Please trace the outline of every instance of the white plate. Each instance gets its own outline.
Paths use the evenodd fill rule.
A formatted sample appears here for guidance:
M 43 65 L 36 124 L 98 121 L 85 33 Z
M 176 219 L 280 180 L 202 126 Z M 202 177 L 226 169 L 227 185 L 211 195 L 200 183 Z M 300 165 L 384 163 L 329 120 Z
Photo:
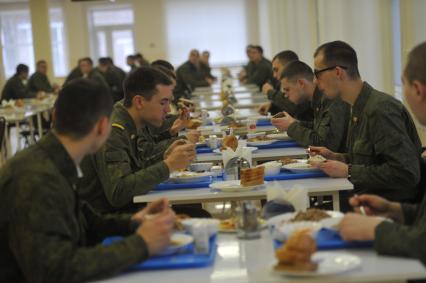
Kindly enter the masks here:
M 278 141 L 277 139 L 270 139 L 272 140 L 257 141 L 253 142 L 247 141 L 247 145 L 252 146 L 258 146 L 269 145 Z
M 230 180 L 232 181 L 228 181 L 216 182 L 209 185 L 210 188 L 220 190 L 224 192 L 237 192 L 248 191 L 256 189 L 261 189 L 265 188 L 265 184 L 268 182 L 264 182 L 264 184 L 255 186 L 249 186 L 243 187 L 240 182 L 240 180 Z
M 334 229 L 337 227 L 344 215 L 344 214 L 338 211 L 326 211 L 332 217 L 321 220 L 317 222 L 309 221 L 288 222 L 298 213 L 296 212 L 287 213 L 279 215 L 273 217 L 268 220 L 268 225 L 272 234 L 273 238 L 282 241 L 284 241 L 290 237 L 290 236 L 295 230 L 307 228 L 311 229 L 313 238 L 315 237 L 317 232 L 322 228 Z
M 218 154 L 222 154 L 222 152 L 220 148 L 218 149 L 213 150 L 214 153 Z M 251 149 L 252 153 L 253 152 L 255 151 L 259 149 L 256 147 L 243 147 L 246 148 Z
M 198 182 L 209 181 L 212 175 L 212 172 L 201 172 L 203 173 L 191 172 L 186 171 L 184 172 L 177 172 L 171 173 L 168 182 L 175 183 L 191 183 Z
M 193 237 L 186 234 L 176 233 L 171 236 L 171 243 L 175 242 L 179 243 L 175 245 L 170 245 L 164 250 L 160 253 L 157 255 L 164 256 L 171 255 L 177 253 L 187 246 L 193 242 Z
M 312 261 L 318 264 L 317 270 L 313 271 L 304 271 L 300 272 L 294 271 L 274 270 L 274 273 L 280 274 L 288 276 L 303 277 L 314 277 L 332 275 L 340 274 L 346 272 L 353 270 L 361 266 L 361 258 L 355 255 L 349 253 L 329 252 L 316 252 L 312 257 Z
M 298 160 L 298 162 L 286 164 L 281 167 L 283 168 L 290 171 L 294 173 L 298 173 L 315 172 L 320 172 L 321 170 L 307 163 L 307 160 Z
M 269 134 L 265 136 L 268 138 L 279 140 L 289 140 L 291 139 L 286 132 L 285 133 Z

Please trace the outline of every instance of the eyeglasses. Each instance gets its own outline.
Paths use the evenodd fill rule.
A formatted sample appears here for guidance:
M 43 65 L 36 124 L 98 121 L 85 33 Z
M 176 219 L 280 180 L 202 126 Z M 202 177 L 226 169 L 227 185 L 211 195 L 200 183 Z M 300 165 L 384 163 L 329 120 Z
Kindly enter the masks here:
M 346 70 L 347 68 L 346 66 L 336 65 L 335 66 L 327 67 L 323 69 L 318 70 L 314 70 L 314 74 L 317 79 L 319 75 L 320 74 L 326 71 L 333 70 L 338 67 Z

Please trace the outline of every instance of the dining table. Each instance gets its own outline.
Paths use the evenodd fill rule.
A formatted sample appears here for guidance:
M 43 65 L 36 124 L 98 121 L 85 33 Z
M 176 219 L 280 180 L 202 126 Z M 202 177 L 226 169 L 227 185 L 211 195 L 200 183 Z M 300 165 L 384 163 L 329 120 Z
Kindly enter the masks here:
M 320 276 L 288 276 L 274 272 L 273 268 L 277 261 L 274 255 L 274 248 L 272 236 L 268 230 L 263 230 L 260 238 L 250 240 L 238 239 L 235 234 L 217 234 L 217 250 L 214 261 L 211 265 L 202 267 L 194 268 L 166 269 L 125 272 L 109 279 L 97 282 L 120 283 L 134 283 L 138 282 L 161 283 L 190 283 L 194 282 L 213 283 L 219 282 L 224 283 L 256 283 L 260 282 L 269 283 L 303 283 L 307 282 L 326 283 L 366 282 L 389 283 L 401 283 L 409 280 L 426 278 L 426 269 L 419 260 L 401 257 L 378 255 L 372 247 L 362 248 L 340 249 L 329 251 L 335 254 L 357 256 L 360 260 L 360 264 L 354 269 L 336 274 Z

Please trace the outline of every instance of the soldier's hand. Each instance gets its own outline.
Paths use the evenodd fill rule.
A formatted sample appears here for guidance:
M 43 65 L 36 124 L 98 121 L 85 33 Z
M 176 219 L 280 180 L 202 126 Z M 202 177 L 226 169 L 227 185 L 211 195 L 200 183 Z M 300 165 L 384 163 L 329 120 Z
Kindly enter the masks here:
M 194 144 L 198 142 L 201 135 L 201 132 L 196 130 L 191 130 L 185 135 L 187 139 L 187 140 Z
M 265 83 L 262 87 L 262 93 L 264 93 L 266 95 L 269 91 L 274 89 L 272 85 L 269 83 Z
M 316 155 L 320 155 L 329 160 L 336 160 L 343 161 L 340 154 L 338 153 L 336 153 L 330 150 L 325 147 L 309 146 L 309 148 L 307 150 L 308 154 L 313 156 Z
M 211 85 L 215 82 L 214 81 L 212 78 L 208 77 L 206 78 L 205 78 L 209 85 Z
M 152 218 L 145 220 L 142 225 L 140 225 L 136 232 L 140 236 L 143 238 L 148 248 L 149 254 L 153 255 L 157 254 L 163 250 L 169 245 L 170 241 L 171 234 L 173 230 L 175 223 L 176 217 L 174 212 L 170 209 L 164 211 Z
M 175 171 L 184 169 L 189 166 L 189 165 L 196 156 L 195 144 L 187 144 L 183 145 L 179 145 L 174 148 L 167 157 L 164 162 L 165 162 L 169 169 L 169 171 Z
M 350 198 L 349 202 L 356 212 L 360 213 L 362 206 L 367 216 L 379 216 L 393 219 L 395 221 L 399 222 L 403 222 L 403 216 L 401 206 L 399 203 L 389 201 L 381 197 L 374 195 L 364 194 L 362 195 L 356 195 Z
M 329 160 L 320 163 L 316 163 L 315 166 L 324 172 L 331 177 L 340 178 L 347 178 L 348 176 L 348 165 L 342 162 L 333 160 Z
M 163 159 L 167 159 L 167 158 L 176 146 L 181 145 L 187 144 L 188 142 L 187 140 L 183 139 L 179 139 L 175 141 L 165 150 L 163 157 L 165 158 Z
M 184 107 L 180 109 L 180 114 L 178 119 L 176 119 L 170 129 L 170 133 L 175 136 L 178 132 L 187 127 L 190 119 L 190 115 L 189 112 L 190 112 L 189 108 L 188 108 L 184 106 Z
M 340 234 L 345 241 L 369 241 L 374 240 L 375 236 L 375 230 L 378 224 L 385 220 L 384 218 L 378 217 L 371 217 L 357 214 L 353 213 L 347 213 L 341 221 L 339 225 L 339 230 Z
M 258 113 L 262 115 L 267 115 L 267 113 L 268 113 L 271 106 L 271 104 L 272 103 L 268 102 L 263 104 L 258 108 Z
M 148 204 L 147 206 L 138 212 L 132 215 L 131 220 L 140 224 L 142 223 L 148 218 L 152 216 L 160 213 L 164 211 L 165 210 L 170 209 L 168 200 L 164 198 L 161 199 Z
M 286 112 L 282 112 L 284 113 L 284 117 L 280 118 L 272 118 L 271 121 L 272 125 L 274 126 L 281 131 L 287 131 L 290 125 L 297 121 L 291 115 Z

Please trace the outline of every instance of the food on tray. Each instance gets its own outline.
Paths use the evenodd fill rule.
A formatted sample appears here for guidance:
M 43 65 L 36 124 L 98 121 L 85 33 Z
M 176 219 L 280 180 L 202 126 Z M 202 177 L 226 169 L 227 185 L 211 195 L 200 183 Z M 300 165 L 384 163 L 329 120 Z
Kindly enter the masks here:
M 300 211 L 289 221 L 291 222 L 310 221 L 317 222 L 327 218 L 328 218 L 332 217 L 327 213 L 327 211 L 319 209 L 308 209 L 304 212 Z
M 321 163 L 326 161 L 327 159 L 325 158 L 321 155 L 312 155 L 314 156 L 310 156 L 308 160 L 308 163 Z
M 222 151 L 229 147 L 230 148 L 235 152 L 238 146 L 238 139 L 233 135 L 227 135 L 229 136 L 225 136 L 222 141 L 222 147 L 221 149 Z
M 24 101 L 21 99 L 17 99 L 15 102 L 15 107 L 24 107 Z
M 316 251 L 316 243 L 310 234 L 310 231 L 306 229 L 301 229 L 293 233 L 288 240 L 285 245 L 277 250 L 275 255 L 279 262 L 275 267 L 276 270 L 297 271 L 303 272 L 304 271 L 315 271 L 317 268 L 317 263 L 311 261 L 311 257 Z
M 298 162 L 297 159 L 289 158 L 290 157 L 285 157 L 280 160 L 283 165 L 292 164 L 292 163 L 296 163 Z
M 238 122 L 232 122 L 227 126 L 230 128 L 235 128 L 233 129 L 244 127 L 244 125 Z
M 271 139 L 265 136 L 255 136 L 257 137 L 248 138 L 247 141 L 250 142 L 258 142 L 267 141 L 271 140 Z
M 219 228 L 220 231 L 227 231 L 234 230 L 236 229 L 237 221 L 238 219 L 235 217 L 230 217 L 232 218 L 225 219 L 220 221 Z
M 190 129 L 196 129 L 200 126 L 202 125 L 202 121 L 198 119 L 190 119 L 188 122 L 187 128 Z
M 245 168 L 241 169 L 240 174 L 240 180 L 241 184 L 243 187 L 248 186 L 253 186 L 260 185 L 264 184 L 264 166 L 258 166 L 260 167 L 249 168 Z

